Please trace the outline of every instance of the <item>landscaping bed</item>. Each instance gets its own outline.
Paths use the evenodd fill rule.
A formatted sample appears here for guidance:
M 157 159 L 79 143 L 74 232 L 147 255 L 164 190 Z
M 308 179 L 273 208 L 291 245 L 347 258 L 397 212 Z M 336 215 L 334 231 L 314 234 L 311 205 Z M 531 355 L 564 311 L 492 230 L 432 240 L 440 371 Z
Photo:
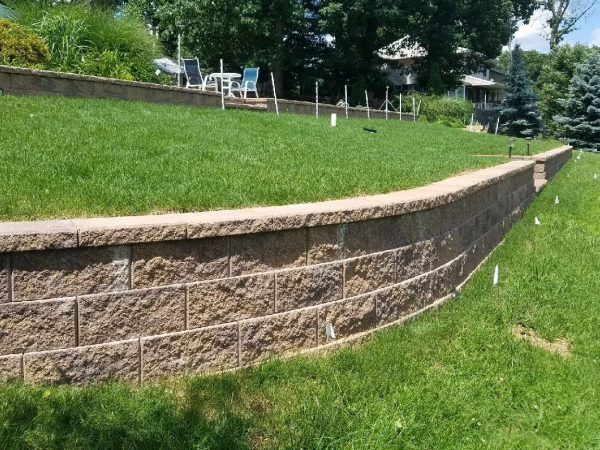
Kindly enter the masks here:
M 506 137 L 471 133 L 435 125 L 394 120 L 339 119 L 337 128 L 330 127 L 329 117 L 316 118 L 289 114 L 277 115 L 251 111 L 207 109 L 124 101 L 51 97 L 25 97 L 0 95 L 0 115 L 3 119 L 0 135 L 0 221 L 126 215 L 236 208 L 248 206 L 289 204 L 388 192 L 427 184 L 460 173 L 505 162 L 509 146 Z M 533 141 L 532 152 L 536 153 L 560 146 L 557 141 Z M 526 154 L 526 143 L 520 139 L 513 154 Z M 474 154 L 498 154 L 499 158 L 476 158 Z M 364 132 L 365 127 L 376 129 L 376 133 Z

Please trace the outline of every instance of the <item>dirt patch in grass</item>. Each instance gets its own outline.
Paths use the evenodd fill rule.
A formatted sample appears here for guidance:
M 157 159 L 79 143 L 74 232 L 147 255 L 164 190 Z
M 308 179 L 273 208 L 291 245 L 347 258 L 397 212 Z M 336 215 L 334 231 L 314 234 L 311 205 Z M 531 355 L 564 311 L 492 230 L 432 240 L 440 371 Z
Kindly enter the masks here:
M 568 342 L 565 339 L 561 338 L 551 342 L 538 336 L 535 330 L 525 327 L 521 324 L 517 324 L 512 329 L 512 334 L 518 339 L 527 340 L 533 345 L 560 356 L 567 359 L 571 354 Z

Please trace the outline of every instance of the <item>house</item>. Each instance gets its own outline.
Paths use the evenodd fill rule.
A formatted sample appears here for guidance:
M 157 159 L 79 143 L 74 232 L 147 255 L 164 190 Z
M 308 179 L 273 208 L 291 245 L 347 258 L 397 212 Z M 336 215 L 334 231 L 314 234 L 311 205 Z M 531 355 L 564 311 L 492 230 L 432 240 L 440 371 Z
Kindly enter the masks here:
M 465 98 L 471 101 L 476 109 L 487 110 L 494 110 L 502 100 L 507 74 L 498 69 L 490 68 L 484 72 L 467 75 L 463 78 L 461 86 L 454 90 L 448 92 L 448 96 L 458 98 Z M 408 45 L 407 38 L 403 38 L 378 51 L 379 56 L 386 60 L 395 62 L 394 66 L 403 65 L 405 69 L 392 69 L 386 64 L 383 68 L 387 73 L 391 83 L 397 91 L 404 92 L 414 90 L 418 91 L 424 89 L 419 84 L 417 75 L 410 69 L 416 59 L 425 56 L 425 50 L 416 45 Z M 457 52 L 461 54 L 471 53 L 469 49 L 458 48 Z

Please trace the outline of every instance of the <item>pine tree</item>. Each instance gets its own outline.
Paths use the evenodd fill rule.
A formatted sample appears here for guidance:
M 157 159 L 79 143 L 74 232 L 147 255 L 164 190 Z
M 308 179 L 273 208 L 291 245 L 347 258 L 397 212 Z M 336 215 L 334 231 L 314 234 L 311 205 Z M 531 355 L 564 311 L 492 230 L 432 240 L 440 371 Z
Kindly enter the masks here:
M 594 51 L 588 58 L 587 63 L 578 66 L 579 74 L 574 76 L 571 81 L 567 98 L 561 102 L 564 109 L 564 115 L 554 116 L 554 120 L 560 128 L 559 133 L 560 139 L 580 149 L 600 151 L 600 53 Z
M 519 137 L 534 137 L 544 130 L 544 126 L 541 113 L 535 104 L 538 98 L 533 89 L 533 82 L 527 78 L 525 67 L 522 57 L 522 50 L 518 43 L 512 52 L 512 65 L 505 95 L 500 107 L 500 126 L 499 131 L 503 134 Z

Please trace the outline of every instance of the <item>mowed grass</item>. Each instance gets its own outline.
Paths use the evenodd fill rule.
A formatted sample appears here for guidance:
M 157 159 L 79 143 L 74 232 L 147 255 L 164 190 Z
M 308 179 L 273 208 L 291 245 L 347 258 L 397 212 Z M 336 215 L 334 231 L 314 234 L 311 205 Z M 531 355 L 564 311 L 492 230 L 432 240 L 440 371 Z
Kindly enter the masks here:
M 15 383 L 0 386 L 0 448 L 98 448 L 157 449 L 162 448 L 231 449 L 260 448 L 327 449 L 454 448 L 585 449 L 599 447 L 600 373 L 600 180 L 593 180 L 593 173 L 600 173 L 600 157 L 586 153 L 580 162 L 570 161 L 537 198 L 522 219 L 469 282 L 457 298 L 403 326 L 378 331 L 366 342 L 323 356 L 314 355 L 285 360 L 274 359 L 254 368 L 215 376 L 172 379 L 141 388 L 121 383 L 103 384 L 90 387 L 31 387 Z M 570 355 L 565 358 L 513 336 L 512 329 L 518 324 L 550 342 L 564 338 Z M 499 265 L 499 286 L 492 288 L 494 266 Z M 533 225 L 537 215 L 542 226 Z
M 25 97 L 0 95 L 0 221 L 126 215 L 168 212 L 180 212 L 308 202 L 386 192 L 427 184 L 458 173 L 501 163 L 506 159 L 472 157 L 474 153 L 507 154 L 506 137 L 483 135 L 432 125 L 394 120 L 339 120 L 336 128 L 329 127 L 329 119 L 286 114 L 279 116 L 264 112 L 194 108 L 136 102 L 52 97 Z M 560 145 L 556 141 L 533 142 L 532 150 L 538 152 Z M 525 141 L 519 141 L 515 153 L 525 153 Z M 366 126 L 378 130 L 374 135 L 362 130 Z

